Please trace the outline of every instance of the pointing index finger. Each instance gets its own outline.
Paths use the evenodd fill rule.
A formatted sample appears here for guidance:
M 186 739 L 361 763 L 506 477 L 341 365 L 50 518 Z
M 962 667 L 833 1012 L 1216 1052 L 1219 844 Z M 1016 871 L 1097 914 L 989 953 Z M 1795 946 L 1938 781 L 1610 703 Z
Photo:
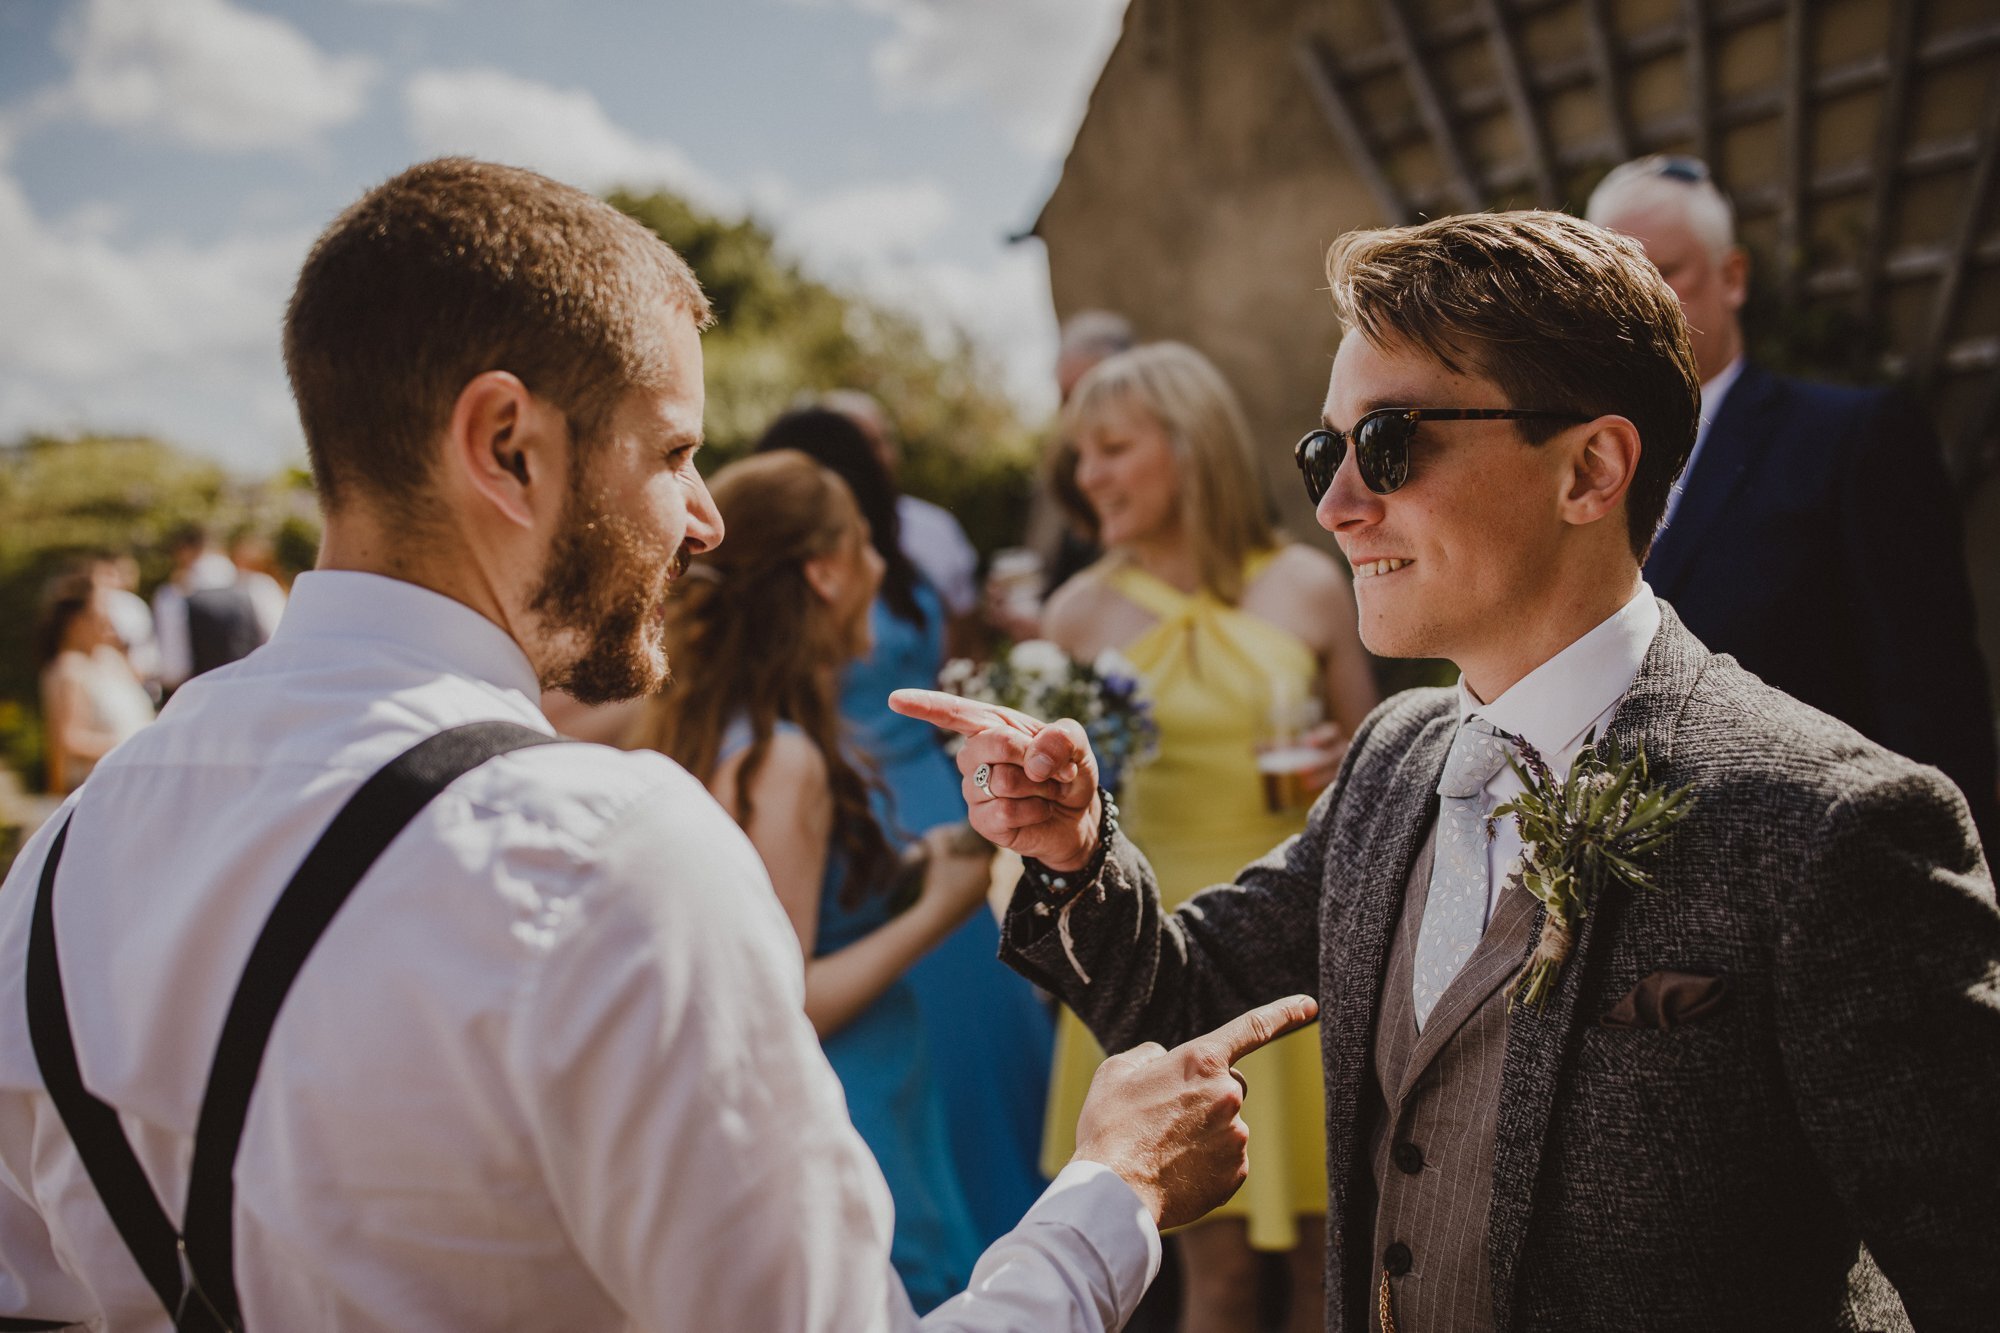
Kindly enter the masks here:
M 1317 1015 L 1317 1002 L 1310 996 L 1294 995 L 1259 1007 L 1240 1015 L 1197 1041 L 1219 1046 L 1230 1064 L 1281 1036 L 1312 1021 Z
M 1025 736 L 1033 736 L 1042 729 L 1039 723 L 1018 711 L 965 698 L 940 691 L 924 689 L 899 689 L 892 692 L 888 701 L 893 711 L 969 737 L 984 731 L 998 729 L 1010 730 Z

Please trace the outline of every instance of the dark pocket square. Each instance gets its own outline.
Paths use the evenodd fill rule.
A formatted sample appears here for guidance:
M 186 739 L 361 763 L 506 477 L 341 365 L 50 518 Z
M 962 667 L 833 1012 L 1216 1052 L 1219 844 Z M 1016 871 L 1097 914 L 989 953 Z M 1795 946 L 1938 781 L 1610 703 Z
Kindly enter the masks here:
M 1645 977 L 1598 1020 L 1606 1028 L 1667 1031 L 1708 1018 L 1724 1004 L 1728 988 L 1727 975 L 1690 973 L 1662 969 Z

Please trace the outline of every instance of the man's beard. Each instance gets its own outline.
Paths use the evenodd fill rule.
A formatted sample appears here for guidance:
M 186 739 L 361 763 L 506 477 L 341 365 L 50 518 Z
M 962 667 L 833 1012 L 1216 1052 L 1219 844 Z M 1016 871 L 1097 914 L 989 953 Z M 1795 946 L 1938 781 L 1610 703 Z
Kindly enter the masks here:
M 544 635 L 576 640 L 577 655 L 550 668 L 541 684 L 592 706 L 655 693 L 667 680 L 662 609 L 672 577 L 688 562 L 685 548 L 669 553 L 645 539 L 633 522 L 608 512 L 610 496 L 600 496 L 587 517 L 579 486 L 572 486 L 539 587 L 529 605 L 541 618 Z

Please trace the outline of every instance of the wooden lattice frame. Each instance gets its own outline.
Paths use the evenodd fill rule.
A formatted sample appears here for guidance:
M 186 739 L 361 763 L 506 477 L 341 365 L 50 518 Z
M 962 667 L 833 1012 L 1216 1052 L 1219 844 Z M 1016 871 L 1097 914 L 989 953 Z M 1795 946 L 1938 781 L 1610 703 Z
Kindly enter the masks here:
M 1953 138 L 1910 144 L 1908 115 L 1912 82 L 1923 74 L 2000 52 L 2000 16 L 1920 37 L 1921 0 L 1891 0 L 1889 41 L 1883 51 L 1808 75 L 1814 8 L 1807 0 L 1680 0 L 1677 17 L 1621 37 L 1612 24 L 1613 0 L 1477 0 L 1421 26 L 1404 0 L 1373 0 L 1384 38 L 1378 46 L 1337 55 L 1325 39 L 1308 35 L 1295 50 L 1306 83 L 1352 166 L 1389 220 L 1405 222 L 1524 195 L 1549 208 L 1564 204 L 1562 181 L 1645 152 L 1685 145 L 1714 163 L 1724 132 L 1776 118 L 1783 136 L 1777 178 L 1731 191 L 1741 218 L 1775 220 L 1777 299 L 1787 309 L 1804 301 L 1849 300 L 1865 328 L 1875 325 L 1892 284 L 1935 281 L 1927 318 L 1912 344 L 1891 350 L 1883 368 L 1927 395 L 1949 377 L 1983 376 L 1973 409 L 1947 443 L 1952 462 L 1962 477 L 1983 472 L 2000 458 L 2000 337 L 1951 339 L 1974 270 L 2000 265 L 2000 238 L 1986 236 L 2000 165 L 2000 87 L 1992 92 L 1977 130 Z M 1956 170 L 1970 173 L 1962 216 L 1945 243 L 1892 248 L 1890 220 L 1898 184 Z M 1813 172 L 1811 133 L 1817 105 L 1879 87 L 1882 111 L 1866 158 Z M 1752 91 L 1725 98 L 1717 93 L 1713 55 L 1724 36 L 1774 19 L 1783 25 L 1779 76 Z M 1863 243 L 1858 258 L 1814 267 L 1804 260 L 1807 211 L 1818 203 L 1865 194 Z M 1640 122 L 1622 91 L 1625 70 L 1676 51 L 1683 53 L 1689 94 L 1685 110 Z M 1586 40 L 1575 57 L 1533 65 L 1524 58 L 1516 32 L 1520 21 L 1567 6 L 1577 7 Z M 1555 143 L 1541 111 L 1554 95 L 1594 87 L 1605 109 L 1603 134 L 1587 142 Z M 1433 68 L 1437 52 L 1482 39 L 1490 44 L 1493 81 L 1443 94 Z M 1510 159 L 1481 165 L 1466 145 L 1466 123 L 1500 113 L 1512 118 L 1522 150 Z M 1410 114 L 1368 116 L 1354 94 L 1358 85 L 1387 76 L 1399 76 L 1407 88 Z M 1442 168 L 1440 184 L 1412 185 L 1399 179 L 1393 164 L 1398 149 L 1427 143 Z

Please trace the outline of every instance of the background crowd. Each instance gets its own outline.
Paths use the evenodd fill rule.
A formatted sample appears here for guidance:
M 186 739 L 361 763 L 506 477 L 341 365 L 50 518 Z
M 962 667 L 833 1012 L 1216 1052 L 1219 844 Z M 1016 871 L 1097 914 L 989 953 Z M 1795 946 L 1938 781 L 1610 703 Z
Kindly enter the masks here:
M 695 559 L 672 603 L 667 636 L 676 680 L 649 701 L 589 709 L 552 694 L 543 702 L 566 734 L 630 747 L 653 747 L 681 762 L 748 831 L 806 957 L 806 1010 L 887 1179 L 897 1210 L 893 1259 L 920 1311 L 965 1286 L 974 1259 L 1015 1222 L 1069 1154 L 1079 1105 L 1102 1057 L 1083 1025 L 997 961 L 997 911 L 1012 885 L 1007 862 L 964 828 L 958 776 L 932 728 L 889 712 L 886 697 L 900 687 L 930 687 L 950 659 L 1034 637 L 1086 662 L 1115 649 L 1138 670 L 1161 734 L 1158 757 L 1125 775 L 1125 828 L 1159 868 L 1167 906 L 1236 869 L 1305 824 L 1304 796 L 1332 778 L 1345 742 L 1383 695 L 1357 634 L 1350 570 L 1281 530 L 1232 385 L 1201 352 L 1172 341 L 1146 341 L 1116 314 L 1088 310 L 1067 322 L 1055 370 L 1063 408 L 1032 473 L 997 486 L 925 485 L 943 506 L 903 487 L 938 478 L 936 455 L 906 455 L 898 414 L 858 378 L 796 394 L 710 476 L 730 539 Z M 1738 315 L 1750 281 L 1725 200 L 1691 159 L 1648 159 L 1610 177 L 1590 206 L 1592 217 L 1639 237 L 1680 295 L 1699 333 L 1704 432 L 1648 574 L 1658 590 L 1716 648 L 1882 741 L 1946 770 L 1990 831 L 1995 794 L 1993 735 L 1958 530 L 1922 409 L 1881 391 L 1837 390 L 1769 375 L 1745 363 Z M 283 612 L 290 572 L 276 551 L 289 529 L 243 526 L 225 543 L 199 522 L 145 545 L 37 553 L 41 585 L 32 654 L 40 754 L 25 777 L 48 800 L 72 790 L 191 676 L 227 666 L 267 640 Z M 1135 1326 L 1194 1330 L 1318 1327 L 1325 1192 L 1320 1063 L 1315 1033 L 1302 1031 L 1245 1061 L 1256 1169 L 1229 1205 L 1176 1238 L 1176 1280 L 1160 1283 Z M 1894 493 L 1897 525 L 1925 552 L 1892 593 L 1873 591 L 1914 545 L 1880 552 L 1875 525 L 1844 487 Z M 1298 791 L 1273 795 L 1259 757 L 1275 747 L 1309 754 Z

